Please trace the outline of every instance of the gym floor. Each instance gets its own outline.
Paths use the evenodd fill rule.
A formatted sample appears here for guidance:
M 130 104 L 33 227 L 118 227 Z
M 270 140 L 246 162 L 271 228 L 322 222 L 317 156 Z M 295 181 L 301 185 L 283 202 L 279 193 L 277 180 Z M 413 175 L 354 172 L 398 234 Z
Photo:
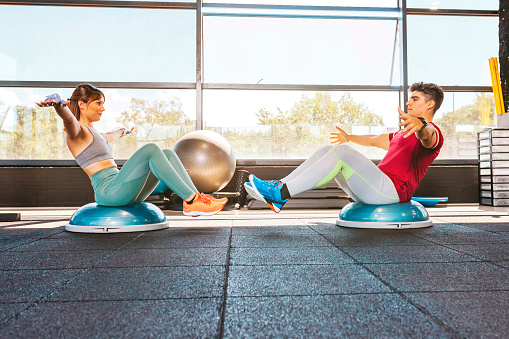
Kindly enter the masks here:
M 506 337 L 509 329 L 509 209 L 473 205 L 446 205 L 428 208 L 434 226 L 426 229 L 377 231 L 335 227 L 338 210 L 283 210 L 279 215 L 267 210 L 226 211 L 212 217 L 186 218 L 180 212 L 165 211 L 170 221 L 170 229 L 143 233 L 105 234 L 81 234 L 66 232 L 63 227 L 75 209 L 21 209 L 22 221 L 0 223 L 0 338 L 113 337 L 378 337 Z

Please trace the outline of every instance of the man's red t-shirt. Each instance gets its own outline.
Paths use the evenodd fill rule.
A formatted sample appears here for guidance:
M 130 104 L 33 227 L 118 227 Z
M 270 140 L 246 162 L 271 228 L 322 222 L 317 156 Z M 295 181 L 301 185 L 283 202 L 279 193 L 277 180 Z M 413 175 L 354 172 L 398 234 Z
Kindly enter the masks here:
M 444 142 L 444 139 L 440 130 L 433 122 L 428 122 L 434 126 L 438 134 L 438 140 L 437 144 L 434 148 L 430 149 L 424 147 L 416 136 L 415 133 L 405 139 L 403 133 L 389 133 L 390 144 L 388 152 L 377 167 L 388 176 L 394 184 L 401 202 L 410 200 L 433 160 L 437 157 Z

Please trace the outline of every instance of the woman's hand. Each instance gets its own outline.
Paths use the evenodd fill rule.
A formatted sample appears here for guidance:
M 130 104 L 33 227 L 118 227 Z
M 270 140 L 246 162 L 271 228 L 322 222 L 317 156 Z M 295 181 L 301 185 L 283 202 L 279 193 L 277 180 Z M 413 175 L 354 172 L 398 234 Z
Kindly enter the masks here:
M 47 97 L 42 101 L 38 103 L 35 103 L 40 107 L 54 107 L 65 106 L 70 103 L 68 102 L 70 101 L 65 101 L 61 99 L 60 95 L 55 93 L 56 94 L 52 94 Z
M 340 132 L 331 132 L 330 138 L 331 140 L 331 144 L 337 145 L 347 143 L 351 140 L 349 140 L 349 135 L 343 130 L 337 126 L 336 125 L 336 129 Z
M 119 129 L 123 131 L 123 133 L 121 134 L 121 138 L 122 137 L 126 136 L 130 134 L 134 131 L 134 127 L 130 128 L 132 129 L 123 128 Z

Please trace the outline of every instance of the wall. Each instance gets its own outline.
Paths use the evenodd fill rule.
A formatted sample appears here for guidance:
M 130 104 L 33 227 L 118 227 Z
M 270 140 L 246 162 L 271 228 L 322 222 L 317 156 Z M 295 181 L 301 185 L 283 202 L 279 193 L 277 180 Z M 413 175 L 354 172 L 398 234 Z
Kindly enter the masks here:
M 43 207 L 80 206 L 94 201 L 93 192 L 88 176 L 77 166 L 67 167 L 0 167 L 0 207 Z M 478 186 L 478 165 L 433 165 L 429 169 L 416 192 L 415 196 L 448 196 L 451 203 L 478 203 L 479 199 Z M 274 179 L 283 177 L 294 169 L 297 165 L 252 165 L 248 163 L 236 168 L 249 171 L 263 179 Z M 234 191 L 235 184 L 237 177 L 237 173 L 223 190 L 227 192 Z

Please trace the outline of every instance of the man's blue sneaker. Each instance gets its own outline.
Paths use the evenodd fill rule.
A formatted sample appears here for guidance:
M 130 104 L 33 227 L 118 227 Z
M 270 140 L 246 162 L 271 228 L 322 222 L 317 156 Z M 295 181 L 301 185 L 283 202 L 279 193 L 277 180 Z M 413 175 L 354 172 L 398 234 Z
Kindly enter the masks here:
M 259 194 L 253 187 L 250 181 L 246 181 L 248 182 L 244 183 L 244 187 L 249 195 L 255 199 L 265 202 L 264 197 Z M 274 181 L 264 181 L 267 182 L 271 182 L 277 185 L 281 183 L 281 182 L 277 180 L 272 180 Z
M 250 183 L 249 181 L 244 183 L 244 187 L 249 195 L 255 199 L 262 201 L 264 201 L 264 200 L 263 196 L 259 195 L 257 191 L 252 187 L 251 182 Z
M 274 212 L 278 213 L 284 205 L 289 199 L 283 200 L 281 197 L 281 189 L 283 185 L 280 181 L 264 181 L 251 174 L 249 177 L 251 187 Z

